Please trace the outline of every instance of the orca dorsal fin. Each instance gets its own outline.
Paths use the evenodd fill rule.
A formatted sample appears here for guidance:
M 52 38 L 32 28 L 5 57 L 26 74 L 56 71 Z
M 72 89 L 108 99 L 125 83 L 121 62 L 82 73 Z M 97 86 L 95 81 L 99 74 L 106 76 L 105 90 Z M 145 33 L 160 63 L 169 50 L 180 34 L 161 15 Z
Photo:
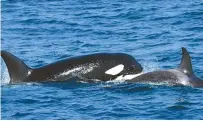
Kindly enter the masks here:
M 190 56 L 187 50 L 185 49 L 187 48 L 182 47 L 182 59 L 180 64 L 178 68 L 184 73 L 188 75 L 192 75 L 193 73 L 192 65 Z
M 3 51 L 1 51 L 1 56 L 5 62 L 8 69 L 8 70 L 10 77 L 10 83 L 12 83 L 24 80 L 27 76 L 29 70 L 31 70 L 31 68 L 30 68 L 21 60 L 12 54 L 6 51 L 1 50 Z

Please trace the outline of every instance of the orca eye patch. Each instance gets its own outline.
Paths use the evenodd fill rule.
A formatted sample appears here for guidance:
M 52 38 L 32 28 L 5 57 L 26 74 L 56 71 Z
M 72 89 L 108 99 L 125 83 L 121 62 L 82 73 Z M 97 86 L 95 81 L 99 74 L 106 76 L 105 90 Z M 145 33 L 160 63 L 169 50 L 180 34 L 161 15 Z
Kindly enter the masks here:
M 124 65 L 122 64 L 120 64 L 106 71 L 105 74 L 114 75 L 116 75 L 123 71 L 124 67 Z

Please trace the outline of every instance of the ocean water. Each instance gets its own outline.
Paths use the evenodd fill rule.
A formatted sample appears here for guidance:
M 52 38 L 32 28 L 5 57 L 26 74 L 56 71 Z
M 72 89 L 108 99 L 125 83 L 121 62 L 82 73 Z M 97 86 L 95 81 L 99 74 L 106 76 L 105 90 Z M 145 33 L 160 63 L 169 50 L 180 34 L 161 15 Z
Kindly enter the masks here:
M 196 75 L 203 78 L 203 0 L 175 0 L 177 1 L 164 0 L 96 0 L 1 0 L 2 8 L 1 49 L 8 51 L 20 58 L 28 65 L 33 68 L 42 66 L 58 60 L 73 56 L 93 53 L 98 52 L 120 52 L 127 53 L 135 57 L 143 66 L 145 72 L 161 69 L 168 69 L 178 67 L 181 57 L 181 47 L 186 47 L 190 53 L 192 58 L 193 68 Z M 1 118 L 4 119 L 203 119 L 203 89 L 199 88 L 146 84 L 131 84 L 124 82 L 108 82 L 88 83 L 74 82 L 48 83 L 42 84 L 36 83 L 32 83 L 9 85 L 9 76 L 5 64 L 1 58 Z

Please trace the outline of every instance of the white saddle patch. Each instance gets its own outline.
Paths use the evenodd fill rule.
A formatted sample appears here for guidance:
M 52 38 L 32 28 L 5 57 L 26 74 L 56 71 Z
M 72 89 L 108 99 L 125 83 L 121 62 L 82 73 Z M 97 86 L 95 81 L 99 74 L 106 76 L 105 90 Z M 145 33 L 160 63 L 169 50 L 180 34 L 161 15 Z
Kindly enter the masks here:
M 174 69 L 170 69 L 169 72 L 175 73 L 173 74 L 176 75 L 178 77 L 178 81 L 177 79 L 178 83 L 185 85 L 190 85 L 188 76 L 178 70 Z
M 117 75 L 118 74 L 122 71 L 123 71 L 124 67 L 124 65 L 122 64 L 120 64 L 106 71 L 105 74 L 113 75 Z

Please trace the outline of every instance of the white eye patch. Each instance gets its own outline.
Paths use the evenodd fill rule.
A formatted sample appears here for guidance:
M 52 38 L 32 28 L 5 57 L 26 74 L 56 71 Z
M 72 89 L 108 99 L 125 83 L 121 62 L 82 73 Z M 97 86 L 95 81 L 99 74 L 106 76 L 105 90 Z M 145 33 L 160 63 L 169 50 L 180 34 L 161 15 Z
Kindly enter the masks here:
M 123 71 L 124 67 L 124 65 L 122 64 L 120 64 L 106 71 L 105 74 L 113 75 L 117 75 L 118 74 L 122 71 Z

